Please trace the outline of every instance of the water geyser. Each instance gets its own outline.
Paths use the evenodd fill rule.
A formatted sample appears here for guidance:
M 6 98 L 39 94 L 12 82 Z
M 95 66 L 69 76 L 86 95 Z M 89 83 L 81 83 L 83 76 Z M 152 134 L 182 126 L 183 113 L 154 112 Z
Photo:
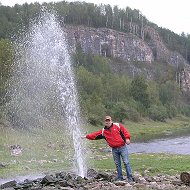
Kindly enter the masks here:
M 11 98 L 8 106 L 8 116 L 12 123 L 20 127 L 26 127 L 43 126 L 47 125 L 47 122 L 56 121 L 62 121 L 64 116 L 64 125 L 66 125 L 66 131 L 71 137 L 74 146 L 74 162 L 77 175 L 84 177 L 86 174 L 86 168 L 84 156 L 84 144 L 81 146 L 81 133 L 80 128 L 81 124 L 80 111 L 75 84 L 74 74 L 72 69 L 71 62 L 66 41 L 66 35 L 57 20 L 55 14 L 54 14 L 47 11 L 42 13 L 40 17 L 33 22 L 29 28 L 29 31 L 22 34 L 22 37 L 17 38 L 15 48 L 16 52 L 15 61 L 15 72 L 12 79 Z M 52 107 L 51 102 L 56 102 Z

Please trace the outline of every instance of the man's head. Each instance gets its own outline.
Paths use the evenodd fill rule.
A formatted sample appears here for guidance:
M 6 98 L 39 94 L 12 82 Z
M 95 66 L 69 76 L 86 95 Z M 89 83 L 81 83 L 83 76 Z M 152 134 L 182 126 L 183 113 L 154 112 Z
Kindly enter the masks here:
M 110 127 L 112 124 L 112 120 L 111 116 L 105 116 L 104 121 L 106 127 Z

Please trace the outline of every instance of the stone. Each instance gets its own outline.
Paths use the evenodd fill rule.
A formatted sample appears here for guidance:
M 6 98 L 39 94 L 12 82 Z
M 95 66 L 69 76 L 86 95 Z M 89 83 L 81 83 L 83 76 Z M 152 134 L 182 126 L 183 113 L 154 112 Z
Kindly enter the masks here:
M 100 173 L 99 171 L 95 178 L 98 179 L 108 180 L 109 178 L 109 174 L 105 172 L 100 171 Z
M 186 172 L 183 172 L 180 174 L 180 178 L 182 182 L 186 184 L 190 184 L 190 173 Z
M 54 177 L 49 175 L 47 175 L 42 179 L 41 183 L 46 185 L 51 183 L 55 183 L 56 181 Z
M 87 172 L 87 177 L 92 178 L 96 177 L 98 173 L 97 172 L 96 170 L 92 169 L 88 169 Z
M 68 184 L 66 180 L 62 180 L 64 181 L 59 181 L 58 183 L 61 187 L 65 187 L 69 185 Z
M 17 183 L 14 179 L 13 181 L 10 181 L 5 183 L 0 186 L 1 190 L 2 189 L 8 188 L 15 187 Z
M 0 169 L 3 168 L 7 167 L 6 166 L 6 164 L 2 163 L 0 163 Z
M 127 182 L 125 181 L 116 181 L 113 183 L 117 186 L 125 186 Z

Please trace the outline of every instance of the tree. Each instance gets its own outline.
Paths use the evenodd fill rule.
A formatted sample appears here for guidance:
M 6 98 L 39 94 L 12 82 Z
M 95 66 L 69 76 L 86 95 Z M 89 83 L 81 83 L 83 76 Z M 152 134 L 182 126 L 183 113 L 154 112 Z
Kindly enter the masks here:
M 150 106 L 150 102 L 149 95 L 147 91 L 147 88 L 148 86 L 144 78 L 140 76 L 136 76 L 131 83 L 130 92 L 130 93 L 134 100 L 139 102 L 140 103 L 146 108 L 148 108 Z
M 150 107 L 148 111 L 149 111 L 149 116 L 152 120 L 157 121 L 159 121 L 164 122 L 167 118 L 168 117 L 167 112 L 165 107 L 161 105 L 161 106 L 154 105 Z
M 104 76 L 102 80 L 104 85 L 104 94 L 105 102 L 112 102 L 114 103 L 125 100 L 126 99 L 129 97 L 129 89 L 130 83 L 128 78 L 124 76 L 113 74 L 108 75 L 108 74 Z
M 160 100 L 164 105 L 167 104 L 172 104 L 177 105 L 181 93 L 179 88 L 177 84 L 175 82 L 171 81 L 167 81 L 166 83 L 161 85 L 159 94 Z
M 97 94 L 100 97 L 102 97 L 103 92 L 102 81 L 101 83 L 101 78 L 86 70 L 84 67 L 80 66 L 77 70 L 77 80 L 78 88 L 81 93 L 81 94 L 85 100 L 89 95 L 93 94 Z
M 87 98 L 84 103 L 85 109 L 85 115 L 87 115 L 87 118 L 89 122 L 90 123 L 94 125 L 102 124 L 102 120 L 105 115 L 105 109 L 106 111 L 105 107 L 101 101 L 102 101 L 100 97 L 95 93 L 92 93 L 94 94 L 88 96 L 88 100 Z

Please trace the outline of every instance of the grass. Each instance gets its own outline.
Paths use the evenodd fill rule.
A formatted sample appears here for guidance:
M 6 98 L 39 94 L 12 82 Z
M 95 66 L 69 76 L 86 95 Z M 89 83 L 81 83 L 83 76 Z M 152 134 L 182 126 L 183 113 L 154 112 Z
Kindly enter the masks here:
M 14 174 L 19 174 L 23 175 L 34 172 L 40 172 L 58 170 L 62 168 L 70 168 L 72 164 L 72 159 L 73 149 L 70 148 L 69 141 L 66 137 L 64 129 L 39 129 L 30 131 L 24 130 L 16 130 L 8 128 L 0 128 L 1 135 L 0 148 L 0 162 L 7 166 L 0 168 L 0 177 L 8 177 L 16 175 Z M 22 154 L 16 156 L 16 155 L 11 154 L 10 145 L 20 145 L 22 149 Z
M 180 155 L 159 154 L 158 154 L 132 154 L 129 156 L 132 169 L 134 171 L 140 172 L 143 175 L 146 170 L 148 175 L 165 174 L 174 175 L 179 174 L 184 171 L 190 171 L 190 166 L 189 164 L 190 160 L 190 156 Z M 108 170 L 115 171 L 115 166 L 113 160 L 111 156 L 108 156 L 108 159 L 99 161 L 95 160 L 95 164 L 97 169 L 102 170 Z
M 138 171 L 142 173 L 146 170 L 148 169 L 148 173 L 149 171 L 150 175 L 154 175 L 160 173 L 173 175 L 178 174 L 184 171 L 190 171 L 190 166 L 189 164 L 190 160 L 190 156 L 179 155 L 161 154 L 134 154 L 136 155 L 131 155 L 131 163 L 135 171 Z
M 6 127 L 0 127 L 0 164 L 4 164 L 6 167 L 0 167 L 0 178 L 7 178 L 19 175 L 25 175 L 33 173 L 39 173 L 49 171 L 62 171 L 72 168 L 73 151 L 72 144 L 67 136 L 67 134 L 64 129 L 56 128 L 37 129 L 27 130 L 17 130 Z M 149 176 L 160 173 L 171 174 L 173 175 L 178 174 L 183 171 L 190 171 L 190 155 L 181 155 L 159 154 L 130 154 L 130 160 L 133 171 L 138 171 L 142 173 L 148 169 Z M 159 122 L 155 122 L 147 120 L 137 123 L 126 121 L 125 125 L 131 133 L 133 142 L 151 140 L 149 139 L 171 136 L 175 136 L 183 134 L 190 134 L 190 118 L 183 118 L 181 117 L 174 120 L 169 120 L 165 123 Z M 110 152 L 104 151 L 109 149 L 104 140 L 95 141 L 91 141 L 84 139 L 85 143 L 87 143 L 87 152 L 91 151 L 88 157 L 89 166 L 96 169 L 103 170 L 108 170 L 115 171 L 115 166 Z M 12 145 L 20 145 L 23 149 L 21 154 L 17 156 L 11 154 L 10 147 Z M 87 126 L 83 132 L 88 133 L 99 130 L 102 126 L 95 127 L 93 126 Z

